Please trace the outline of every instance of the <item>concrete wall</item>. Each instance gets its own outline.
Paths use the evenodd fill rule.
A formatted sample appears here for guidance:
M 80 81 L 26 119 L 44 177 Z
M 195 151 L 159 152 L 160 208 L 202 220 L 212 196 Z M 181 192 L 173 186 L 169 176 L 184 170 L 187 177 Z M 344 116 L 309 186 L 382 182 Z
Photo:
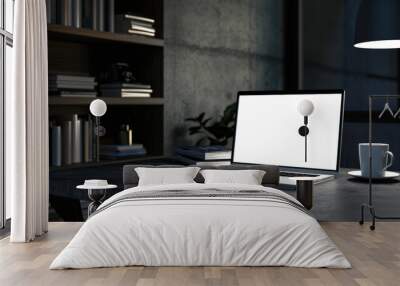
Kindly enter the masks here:
M 357 11 L 361 0 L 304 0 L 304 44 L 305 60 L 304 89 L 319 89 L 342 88 L 346 90 L 346 111 L 368 111 L 368 94 L 397 94 L 399 90 L 399 81 L 398 77 L 399 67 L 398 50 L 369 50 L 357 49 L 353 47 L 353 38 Z M 358 143 L 368 141 L 368 122 L 355 123 L 345 120 L 343 136 L 342 161 L 342 166 L 358 168 Z M 398 124 L 377 123 L 374 129 L 374 142 L 386 142 L 390 144 L 395 156 L 400 157 L 400 143 L 398 139 Z M 382 110 L 384 102 L 376 102 L 375 110 Z M 400 169 L 400 159 L 395 159 L 395 169 Z M 395 110 L 398 106 L 395 100 L 392 105 Z M 396 7 L 386 7 L 391 10 Z
M 164 25 L 165 47 L 164 77 L 165 91 L 165 154 L 170 154 L 177 145 L 194 143 L 194 138 L 187 135 L 188 124 L 184 122 L 185 118 L 195 116 L 204 111 L 210 116 L 219 116 L 226 106 L 236 100 L 236 95 L 239 90 L 278 89 L 282 88 L 283 82 L 283 60 L 282 1 L 278 0 L 169 0 L 164 2 Z

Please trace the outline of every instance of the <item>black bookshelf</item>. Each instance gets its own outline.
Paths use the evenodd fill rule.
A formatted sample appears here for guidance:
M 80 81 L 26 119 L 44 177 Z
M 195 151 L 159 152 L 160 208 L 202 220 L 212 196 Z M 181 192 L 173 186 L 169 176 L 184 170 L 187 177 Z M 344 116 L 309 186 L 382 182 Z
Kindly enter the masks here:
M 118 144 L 118 130 L 121 124 L 128 124 L 134 127 L 133 143 L 142 143 L 148 151 L 146 157 L 126 158 L 127 162 L 144 160 L 158 157 L 163 155 L 164 74 L 163 67 L 164 58 L 163 21 L 163 0 L 151 0 L 149 1 L 115 1 L 115 14 L 134 14 L 154 19 L 156 32 L 155 37 L 94 30 L 86 28 L 78 28 L 56 24 L 48 24 L 48 35 L 49 73 L 55 73 L 77 75 L 86 75 L 99 78 L 102 72 L 107 71 L 111 64 L 121 62 L 128 63 L 133 69 L 135 77 L 139 82 L 151 85 L 153 92 L 151 98 L 100 97 L 108 104 L 107 114 L 101 119 L 101 124 L 107 128 L 107 134 L 100 139 L 102 144 Z M 68 118 L 74 114 L 85 117 L 89 115 L 89 104 L 95 98 L 79 97 L 65 97 L 49 95 L 49 110 L 50 122 L 56 121 L 60 118 Z M 120 163 L 126 161 L 117 159 L 100 162 L 92 162 L 50 167 L 51 171 L 58 171 L 83 168 L 98 167 L 115 162 Z

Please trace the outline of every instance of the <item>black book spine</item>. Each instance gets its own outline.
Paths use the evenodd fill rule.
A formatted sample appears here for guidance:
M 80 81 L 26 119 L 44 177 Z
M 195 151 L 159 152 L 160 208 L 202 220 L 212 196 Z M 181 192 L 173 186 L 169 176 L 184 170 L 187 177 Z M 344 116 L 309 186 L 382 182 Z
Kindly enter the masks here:
M 70 121 L 65 121 L 64 123 L 63 121 L 62 132 L 62 140 L 63 138 L 62 147 L 62 160 L 64 165 L 68 165 L 72 163 L 72 122 Z
M 51 128 L 52 144 L 52 149 L 51 147 L 52 153 L 52 157 L 51 155 L 52 161 L 52 165 L 55 166 L 61 166 L 62 155 L 61 154 L 61 127 L 59 126 L 54 126 Z
M 107 19 L 108 29 L 109 32 L 115 32 L 114 24 L 115 10 L 115 4 L 114 0 L 108 0 L 108 15 Z
M 98 1 L 100 0 L 92 0 L 91 10 L 92 22 L 92 29 L 94 30 L 98 30 Z
M 92 16 L 91 14 L 92 10 L 91 5 L 92 7 L 92 1 L 94 0 L 81 0 L 82 2 L 82 27 L 87 28 L 92 28 Z
M 60 17 L 59 18 L 59 23 L 65 26 L 71 26 L 72 24 L 72 0 L 60 0 L 59 2 L 60 4 L 58 8 L 59 13 L 58 13 Z
M 73 26 L 77 28 L 81 28 L 82 26 L 82 0 L 72 0 L 73 2 Z
M 104 0 L 98 0 L 98 30 L 101 31 L 105 31 L 105 4 Z

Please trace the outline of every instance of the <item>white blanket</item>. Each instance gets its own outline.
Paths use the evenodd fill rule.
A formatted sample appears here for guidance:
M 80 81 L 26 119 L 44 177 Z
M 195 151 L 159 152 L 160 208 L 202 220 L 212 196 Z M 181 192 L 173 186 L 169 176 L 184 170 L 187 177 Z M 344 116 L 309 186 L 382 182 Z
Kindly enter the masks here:
M 104 209 L 88 219 L 68 245 L 51 264 L 50 269 L 106 267 L 135 265 L 156 266 L 281 266 L 349 268 L 350 264 L 341 252 L 330 239 L 314 218 L 289 204 L 254 198 L 207 198 L 187 197 L 183 199 L 175 198 L 156 198 L 140 200 L 124 200 L 113 204 L 116 200 L 133 192 L 176 190 L 201 190 L 213 188 L 226 191 L 253 190 L 260 190 L 279 195 L 296 202 L 294 198 L 276 189 L 250 185 L 214 184 L 184 184 L 178 185 L 135 187 L 116 194 L 101 205 L 99 209 Z

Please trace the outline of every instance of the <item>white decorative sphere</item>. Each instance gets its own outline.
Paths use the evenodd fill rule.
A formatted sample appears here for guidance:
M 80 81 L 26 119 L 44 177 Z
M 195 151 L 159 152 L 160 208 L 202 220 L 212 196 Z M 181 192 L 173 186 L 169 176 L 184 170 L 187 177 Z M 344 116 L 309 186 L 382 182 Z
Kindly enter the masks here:
M 300 101 L 297 107 L 298 112 L 303 116 L 309 116 L 314 110 L 314 106 L 312 102 L 313 101 L 307 100 L 306 99 L 301 101 Z
M 107 109 L 107 105 L 106 104 L 103 100 L 99 99 L 94 99 L 90 104 L 90 110 L 91 114 L 97 117 L 101 117 L 102 116 L 106 113 Z

